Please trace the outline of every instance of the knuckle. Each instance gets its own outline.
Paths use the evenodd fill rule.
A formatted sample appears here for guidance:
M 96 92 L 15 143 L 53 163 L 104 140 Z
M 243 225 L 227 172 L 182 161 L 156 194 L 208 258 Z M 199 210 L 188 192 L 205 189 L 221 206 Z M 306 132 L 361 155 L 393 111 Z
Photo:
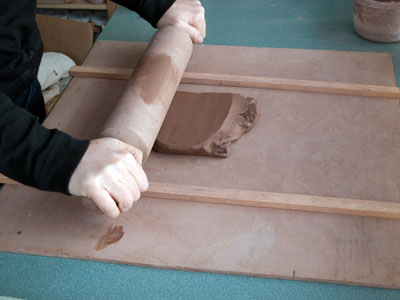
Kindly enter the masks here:
M 182 20 L 178 18 L 173 18 L 171 21 L 171 22 L 173 26 L 177 26 L 182 24 Z
M 80 191 L 80 195 L 83 196 L 93 199 L 92 195 L 94 194 L 97 187 L 96 180 L 92 178 L 83 178 L 81 182 Z
M 128 210 L 132 207 L 134 202 L 136 201 L 135 198 L 133 198 L 131 197 L 129 202 L 127 206 L 126 207 L 127 211 Z
M 134 194 L 132 194 L 127 191 L 125 191 L 121 196 L 118 202 L 119 203 L 119 207 L 124 210 L 128 210 L 132 205 L 134 200 Z
M 136 151 L 138 152 L 133 153 L 133 155 L 135 162 L 139 162 L 137 163 L 141 164 L 143 160 L 143 153 L 140 151 Z
M 139 200 L 141 195 L 139 190 L 137 189 L 136 188 L 133 194 L 133 199 L 134 199 L 133 201 L 135 202 Z
M 103 161 L 104 168 L 111 167 L 115 165 L 119 160 L 118 156 L 114 155 Z
M 149 184 L 147 178 L 143 184 L 141 192 L 145 192 L 149 187 Z
M 125 166 L 125 162 L 124 159 L 120 158 L 114 158 L 104 167 L 104 171 L 106 174 L 110 174 L 116 172 L 114 171 L 119 170 Z
M 126 167 L 127 164 L 125 159 L 122 159 L 118 161 L 115 165 L 115 167 L 119 170 L 120 170 Z
M 132 153 L 134 154 L 128 153 L 127 152 L 124 156 L 123 160 L 124 164 L 135 163 L 136 163 L 136 155 L 138 154 Z
M 198 35 L 195 37 L 195 43 L 201 43 L 202 41 L 202 37 Z
M 105 166 L 102 170 L 102 172 L 106 175 L 110 176 L 114 173 L 115 165 L 113 164 L 109 164 Z
M 115 218 L 119 216 L 120 212 L 119 211 L 115 211 L 117 212 L 107 215 L 108 216 L 112 218 Z
M 129 203 L 124 203 L 126 204 L 122 205 L 119 206 L 122 212 L 126 212 L 127 211 L 132 207 L 134 201 L 133 198 L 130 202 L 129 200 Z
M 114 206 L 108 205 L 102 208 L 103 213 L 108 216 L 113 217 L 117 217 L 119 214 L 118 210 L 113 207 Z
M 91 181 L 87 180 L 89 181 L 85 182 L 84 186 L 85 190 L 84 188 L 85 195 L 84 196 L 89 198 L 93 200 L 93 201 L 97 198 L 96 196 L 98 188 L 96 185 L 91 183 Z

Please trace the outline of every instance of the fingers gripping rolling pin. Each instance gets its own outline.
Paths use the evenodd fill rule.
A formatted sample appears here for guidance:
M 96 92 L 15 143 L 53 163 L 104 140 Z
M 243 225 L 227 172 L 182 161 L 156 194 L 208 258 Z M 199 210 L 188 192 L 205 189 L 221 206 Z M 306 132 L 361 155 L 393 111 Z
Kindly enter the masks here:
M 136 67 L 127 85 L 123 94 L 114 110 L 104 126 L 100 137 L 112 137 L 120 140 L 137 148 L 142 151 L 144 161 L 147 159 L 163 122 L 190 58 L 192 53 L 193 47 L 192 42 L 189 36 L 184 30 L 172 26 L 168 26 L 158 30 L 153 37 Z
M 138 63 L 119 101 L 102 129 L 100 136 L 116 138 L 141 150 L 143 155 L 143 161 L 147 160 L 174 96 L 193 51 L 192 41 L 186 31 L 172 26 L 167 26 L 160 29 L 155 33 Z M 88 198 L 83 198 L 83 205 L 100 212 L 95 203 Z

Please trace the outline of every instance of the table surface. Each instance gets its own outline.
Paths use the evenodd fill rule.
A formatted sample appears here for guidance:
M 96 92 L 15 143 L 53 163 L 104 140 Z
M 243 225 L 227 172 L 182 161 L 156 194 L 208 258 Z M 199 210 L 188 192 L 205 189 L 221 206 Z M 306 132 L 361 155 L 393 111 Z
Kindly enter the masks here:
M 70 259 L 55 258 L 7 253 L 0 253 L 0 295 L 32 299 L 195 299 L 399 299 L 400 291 L 363 287 L 261 278 L 155 269 Z M 400 81 L 400 43 L 388 44 L 381 44 L 365 41 L 354 33 L 352 21 L 352 0 L 307 0 L 303 1 L 289 0 L 254 0 L 250 1 L 230 0 L 203 0 L 206 11 L 208 33 L 205 43 L 244 46 L 362 51 L 379 52 L 388 52 L 392 54 L 398 86 Z M 154 30 L 134 13 L 119 7 L 99 38 L 104 40 L 147 41 L 151 38 Z

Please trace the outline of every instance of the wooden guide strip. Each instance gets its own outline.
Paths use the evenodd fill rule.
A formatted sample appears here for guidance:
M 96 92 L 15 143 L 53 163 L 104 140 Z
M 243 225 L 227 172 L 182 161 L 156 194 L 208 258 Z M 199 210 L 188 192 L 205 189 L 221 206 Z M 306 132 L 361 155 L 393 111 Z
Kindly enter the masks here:
M 37 3 L 37 8 L 42 9 L 62 9 L 81 10 L 107 10 L 107 5 L 105 4 L 100 4 L 80 3 L 64 3 L 41 2 Z
M 133 71 L 133 69 L 125 68 L 98 67 L 82 66 L 72 66 L 69 71 L 70 76 L 79 77 L 95 78 L 118 79 L 122 79 L 126 80 L 130 78 Z
M 305 195 L 267 192 L 237 189 L 216 188 L 201 186 L 195 186 L 155 182 L 151 182 L 148 190 L 142 196 L 147 197 L 191 201 L 234 205 L 269 208 L 296 210 L 314 212 L 339 214 L 385 218 L 400 219 L 400 203 L 363 200 Z
M 20 185 L 20 183 L 18 183 L 18 182 L 11 179 L 2 174 L 0 174 L 0 184 L 15 184 Z
M 400 96 L 400 89 L 397 87 L 372 85 L 362 84 L 320 81 L 293 79 L 247 76 L 224 74 L 201 73 L 185 72 L 180 83 L 211 85 L 222 86 L 245 87 L 271 89 L 310 92 L 362 96 L 383 98 L 398 99 Z M 129 79 L 133 70 L 125 68 L 91 67 L 89 66 L 72 66 L 69 72 L 71 76 L 80 77 L 98 78 L 119 79 Z
M 400 219 L 400 203 L 340 198 L 280 193 L 266 192 L 237 189 L 217 188 L 201 186 L 196 186 L 156 182 L 150 182 L 149 189 L 141 195 L 144 197 L 179 200 L 243 206 L 295 210 L 313 212 L 338 214 L 384 218 L 396 219 Z M 0 174 L 0 183 L 19 184 L 3 175 Z

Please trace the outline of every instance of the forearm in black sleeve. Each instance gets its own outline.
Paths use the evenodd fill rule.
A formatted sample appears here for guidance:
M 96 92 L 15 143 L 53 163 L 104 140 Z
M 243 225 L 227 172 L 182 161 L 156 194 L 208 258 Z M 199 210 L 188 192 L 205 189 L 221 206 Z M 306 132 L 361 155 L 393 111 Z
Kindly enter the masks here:
M 150 23 L 155 28 L 159 20 L 175 1 L 176 0 L 112 0 L 115 2 L 132 10 L 137 12 L 140 16 Z
M 47 129 L 38 123 L 38 119 L 27 111 L 17 106 L 4 94 L 0 92 L 0 172 L 14 180 L 39 189 L 64 193 L 69 195 L 68 188 L 69 180 L 89 145 L 89 141 L 78 140 L 56 129 Z

